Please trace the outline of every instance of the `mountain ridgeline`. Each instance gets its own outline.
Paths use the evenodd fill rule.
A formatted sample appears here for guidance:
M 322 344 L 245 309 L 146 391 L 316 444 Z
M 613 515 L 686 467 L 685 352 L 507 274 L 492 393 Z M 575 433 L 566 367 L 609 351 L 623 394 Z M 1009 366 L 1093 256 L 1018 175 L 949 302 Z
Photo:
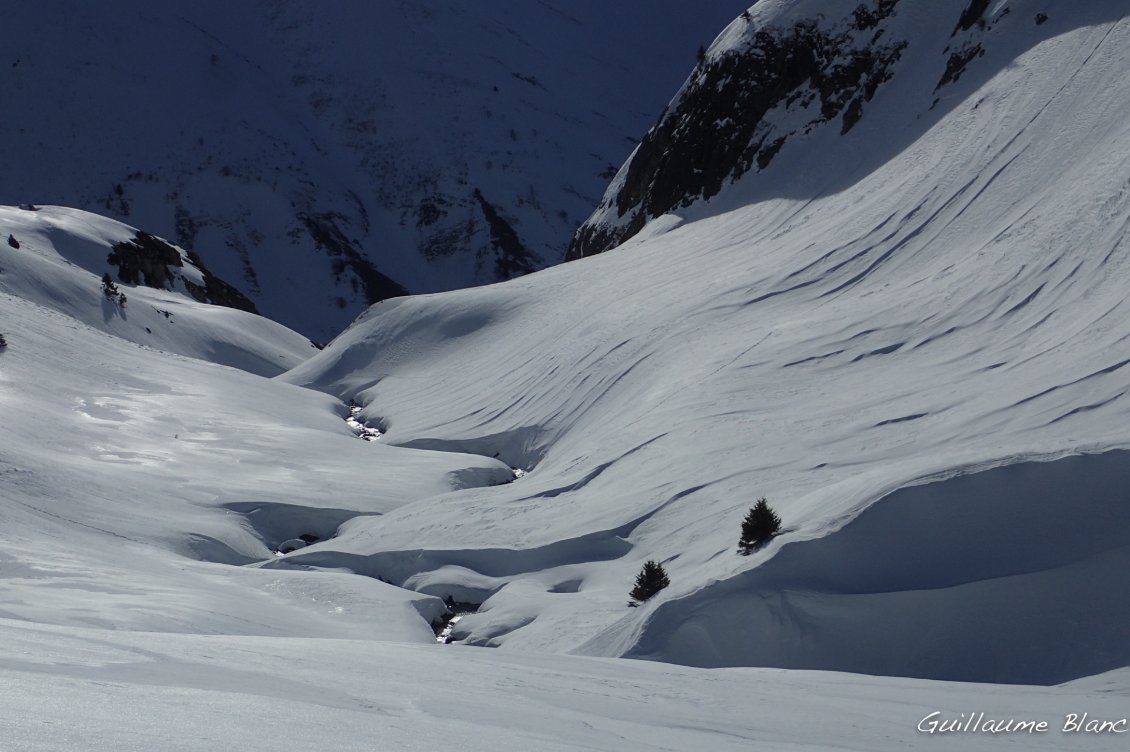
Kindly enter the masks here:
M 1047 14 L 1018 12 L 1006 5 L 990 17 L 988 0 L 952 3 L 953 25 L 937 29 L 942 55 L 921 35 L 910 45 L 916 29 L 904 22 L 924 5 L 913 0 L 867 0 L 863 2 L 805 3 L 762 2 L 745 11 L 718 38 L 710 48 L 701 50 L 697 66 L 674 99 L 616 176 L 597 210 L 576 232 L 565 256 L 568 261 L 610 250 L 637 234 L 653 218 L 711 199 L 747 173 L 767 171 L 786 144 L 798 143 L 819 132 L 843 136 L 856 128 L 886 84 L 896 76 L 906 55 L 933 56 L 941 73 L 934 91 L 958 81 L 968 66 L 984 55 L 983 36 L 1004 19 L 1040 26 L 1047 20 Z M 788 176 L 776 175 L 771 179 L 788 181 Z
M 427 293 L 508 279 L 560 262 L 572 233 L 596 205 L 610 178 L 694 61 L 694 51 L 746 5 L 748 0 L 719 0 L 704 8 L 681 0 L 626 0 L 613 5 L 595 0 L 454 4 L 433 0 L 340 3 L 330 12 L 296 0 L 249 3 L 202 0 L 182 9 L 129 0 L 92 5 L 14 5 L 5 16 L 11 42 L 0 56 L 0 95 L 9 116 L 0 125 L 9 158 L 0 176 L 0 202 L 70 206 L 112 217 L 197 252 L 217 274 L 239 288 L 261 313 L 319 340 L 330 340 L 371 303 L 409 293 Z

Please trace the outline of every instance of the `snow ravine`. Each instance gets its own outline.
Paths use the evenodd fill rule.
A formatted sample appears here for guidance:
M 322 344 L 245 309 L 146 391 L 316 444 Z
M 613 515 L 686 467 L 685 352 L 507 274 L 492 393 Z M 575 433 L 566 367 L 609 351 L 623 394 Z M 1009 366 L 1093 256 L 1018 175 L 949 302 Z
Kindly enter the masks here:
M 520 481 L 418 502 L 352 526 L 330 545 L 290 560 L 376 574 L 436 595 L 458 586 L 490 598 L 461 624 L 471 643 L 517 649 L 635 656 L 700 665 L 779 665 L 971 680 L 1053 683 L 1130 663 L 1128 607 L 1111 585 L 1127 572 L 1126 464 L 1116 450 L 1130 447 L 1130 358 L 1125 276 L 1130 260 L 1130 95 L 1095 97 L 1094 91 L 1122 92 L 1130 26 L 1119 3 L 1092 3 L 1084 17 L 1062 9 L 1038 27 L 1033 3 L 1017 2 L 989 34 L 976 69 L 937 93 L 956 12 L 946 4 L 900 4 L 894 29 L 916 40 L 854 129 L 820 128 L 711 200 L 654 220 L 629 242 L 614 250 L 503 285 L 378 303 L 326 349 L 283 377 L 367 405 L 361 416 L 379 417 L 389 445 L 472 452 L 531 470 Z M 741 518 L 759 496 L 767 496 L 791 531 L 751 557 L 735 554 Z M 640 609 L 624 609 L 626 591 L 647 559 L 663 562 L 673 584 Z M 760 23 L 802 16 L 810 3 L 759 3 Z M 888 553 L 903 576 L 893 578 L 875 551 Z M 909 486 L 927 486 L 926 498 L 894 492 Z M 866 634 L 876 651 L 848 648 Z
M 766 164 L 642 224 L 627 243 L 594 256 L 487 287 L 387 300 L 370 308 L 321 351 L 280 323 L 188 298 L 203 269 L 178 264 L 165 290 L 124 284 L 125 310 L 99 289 L 111 246 L 136 230 L 71 208 L 1 209 L 0 297 L 0 703 L 4 745 L 20 750 L 412 749 L 685 750 L 1124 749 L 1130 717 L 1130 607 L 1121 589 L 1130 565 L 1130 312 L 1125 294 L 1130 263 L 1130 20 L 1121 1 L 862 2 L 885 15 L 882 39 L 909 41 L 850 129 L 811 118 L 816 99 L 786 96 L 767 122 L 789 136 Z M 703 61 L 743 51 L 763 28 L 862 49 L 860 0 L 762 0 L 718 37 Z M 782 515 L 785 531 L 749 557 L 736 551 L 742 517 L 761 495 Z M 636 609 L 625 601 L 645 561 L 661 561 L 672 584 Z M 451 601 L 482 606 L 462 617 L 443 646 L 431 629 Z M 943 87 L 953 46 L 983 45 Z M 1029 723 L 1029 730 L 985 731 L 981 721 Z M 1100 732 L 1063 729 L 1084 712 Z M 931 734 L 931 720 L 977 728 Z M 615 224 L 614 197 L 592 219 Z M 379 441 L 360 441 L 354 426 L 380 429 Z M 299 268 L 279 260 L 280 281 Z

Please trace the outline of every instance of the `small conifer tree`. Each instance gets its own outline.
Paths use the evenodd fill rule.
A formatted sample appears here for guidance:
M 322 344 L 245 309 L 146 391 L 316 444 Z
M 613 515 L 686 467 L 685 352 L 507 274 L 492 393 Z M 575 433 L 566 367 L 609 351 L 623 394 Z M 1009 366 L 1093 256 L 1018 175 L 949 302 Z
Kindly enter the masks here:
M 122 308 L 126 308 L 127 298 L 125 293 L 121 292 L 113 281 L 108 272 L 103 274 L 102 283 L 102 291 L 107 299 L 117 303 Z
M 644 565 L 641 571 L 637 576 L 635 585 L 630 594 L 630 598 L 636 601 L 645 601 L 652 597 L 671 583 L 662 565 L 653 560 L 649 560 Z
M 742 534 L 739 543 L 739 550 L 743 555 L 747 555 L 763 545 L 780 531 L 781 523 L 780 517 L 768 506 L 766 499 L 763 497 L 758 499 L 756 505 L 750 509 L 742 524 Z
M 109 299 L 116 298 L 119 293 L 117 286 L 113 281 L 109 273 L 107 271 L 102 278 L 102 290 L 105 296 Z

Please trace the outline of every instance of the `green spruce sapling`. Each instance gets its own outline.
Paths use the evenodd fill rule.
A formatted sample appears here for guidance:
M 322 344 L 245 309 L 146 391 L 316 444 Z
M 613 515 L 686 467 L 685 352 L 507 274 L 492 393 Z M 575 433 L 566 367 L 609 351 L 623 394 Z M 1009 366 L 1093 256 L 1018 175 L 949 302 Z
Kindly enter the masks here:
M 669 585 L 670 581 L 662 565 L 653 560 L 649 560 L 644 565 L 641 571 L 637 576 L 635 585 L 630 594 L 631 599 L 642 602 L 647 600 Z
M 746 556 L 759 548 L 767 542 L 780 531 L 781 525 L 780 517 L 768 506 L 766 499 L 763 497 L 758 499 L 756 505 L 750 509 L 742 523 L 742 532 L 739 544 L 739 552 Z

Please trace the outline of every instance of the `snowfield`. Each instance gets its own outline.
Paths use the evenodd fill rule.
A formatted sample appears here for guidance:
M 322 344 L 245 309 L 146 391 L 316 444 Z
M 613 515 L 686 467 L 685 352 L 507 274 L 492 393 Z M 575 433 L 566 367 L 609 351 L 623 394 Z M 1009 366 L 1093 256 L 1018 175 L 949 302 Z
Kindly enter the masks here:
M 983 681 L 1054 683 L 1130 663 L 1128 607 L 1113 586 L 1126 575 L 1130 517 L 1124 492 L 1130 419 L 1130 315 L 1125 294 L 1130 214 L 1130 97 L 1093 95 L 1121 90 L 1130 23 L 1113 4 L 1096 4 L 1082 20 L 1062 8 L 1051 31 L 1030 21 L 1029 4 L 1016 2 L 961 81 L 935 94 L 950 28 L 941 5 L 912 4 L 898 11 L 901 29 L 925 29 L 851 134 L 819 129 L 710 201 L 662 218 L 616 250 L 502 285 L 379 303 L 325 349 L 283 377 L 361 403 L 392 445 L 476 452 L 530 471 L 510 486 L 466 490 L 351 524 L 331 545 L 286 560 L 350 569 L 437 592 L 465 588 L 491 597 L 457 629 L 469 643 L 610 656 L 629 655 L 704 666 L 769 665 Z M 786 533 L 751 557 L 735 554 L 741 518 L 764 495 L 784 518 Z M 663 562 L 673 584 L 641 609 L 624 608 L 632 579 L 648 558 Z M 804 4 L 764 3 L 762 15 Z
M 902 0 L 890 28 L 913 41 L 850 133 L 833 124 L 803 129 L 804 114 L 784 107 L 778 119 L 798 126 L 769 165 L 648 224 L 619 248 L 497 285 L 378 302 L 320 352 L 298 333 L 251 313 L 199 303 L 186 293 L 204 274 L 185 259 L 165 291 L 123 283 L 125 309 L 101 293 L 109 249 L 137 232 L 115 221 L 64 207 L 0 208 L 0 605 L 0 744 L 19 750 L 410 749 L 712 750 L 741 749 L 1124 749 L 1130 715 L 1130 606 L 1121 590 L 1130 566 L 1130 312 L 1124 290 L 1130 255 L 1130 96 L 1125 78 L 1130 22 L 1119 2 L 998 1 L 984 6 L 983 49 L 959 79 L 939 88 L 958 7 Z M 762 0 L 717 38 L 708 60 L 741 47 L 749 30 L 823 14 L 819 24 L 850 17 L 859 0 Z M 747 557 L 736 550 L 742 517 L 761 495 L 782 515 L 782 534 Z M 637 608 L 627 603 L 634 576 L 648 559 L 663 563 L 672 584 Z M 476 606 L 436 645 L 434 632 L 450 615 L 446 602 Z M 984 722 L 1047 723 L 1045 731 L 983 729 Z M 609 198 L 589 221 L 616 222 Z
M 1068 714 L 1103 720 L 1125 718 L 1130 686 L 1124 671 L 1058 689 L 941 683 L 829 673 L 764 669 L 701 670 L 663 664 L 365 641 L 175 635 L 72 629 L 4 622 L 0 649 L 5 744 L 17 750 L 120 750 L 130 752 L 236 749 L 260 752 L 287 746 L 343 751 L 460 749 L 489 752 L 501 749 L 710 751 L 826 749 L 895 752 L 909 747 L 972 750 L 1015 748 L 1038 750 L 1123 749 L 1125 735 L 1062 732 Z M 917 733 L 939 719 L 965 724 L 976 711 L 980 722 L 1045 721 L 1045 733 Z

